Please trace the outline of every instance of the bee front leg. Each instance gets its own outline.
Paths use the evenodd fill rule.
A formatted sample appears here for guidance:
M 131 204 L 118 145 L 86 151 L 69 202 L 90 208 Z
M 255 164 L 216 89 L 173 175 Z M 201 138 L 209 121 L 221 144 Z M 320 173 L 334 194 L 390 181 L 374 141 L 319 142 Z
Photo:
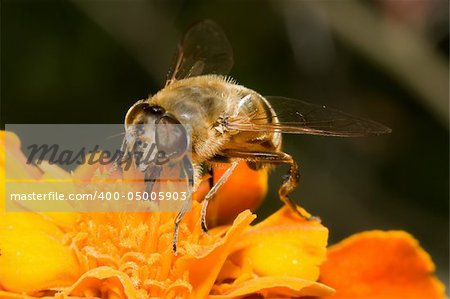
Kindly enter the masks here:
M 297 186 L 299 182 L 299 177 L 300 177 L 298 164 L 296 162 L 289 154 L 282 152 L 249 152 L 234 150 L 227 150 L 225 153 L 227 157 L 231 157 L 244 159 L 250 162 L 262 163 L 279 164 L 287 164 L 290 166 L 289 173 L 285 180 L 283 182 L 279 190 L 279 196 L 282 201 L 286 204 L 296 213 L 301 217 L 307 220 L 321 220 L 317 217 L 304 215 L 301 209 L 299 209 L 295 203 L 289 196 L 289 195 Z
M 144 177 L 145 187 L 145 191 L 150 195 L 152 191 L 156 181 L 158 180 L 162 171 L 162 167 L 159 165 L 150 165 L 145 171 Z
M 208 230 L 206 222 L 206 215 L 207 207 L 209 202 L 215 195 L 217 191 L 228 179 L 237 166 L 239 162 L 239 161 L 236 160 L 231 163 L 231 165 L 220 178 L 217 182 L 210 190 L 205 197 L 202 203 L 201 218 L 201 226 L 203 231 L 207 233 Z
M 173 235 L 172 248 L 175 255 L 176 255 L 177 251 L 178 234 L 179 230 L 179 225 L 181 221 L 189 207 L 190 200 L 185 200 L 181 209 L 177 215 L 174 222 L 174 231 Z M 194 184 L 193 178 L 194 174 L 194 171 L 192 163 L 190 159 L 186 156 L 184 156 L 182 162 L 183 160 L 183 165 L 182 163 L 184 173 L 187 178 L 188 178 L 189 182 L 189 186 L 192 188 Z
M 175 220 L 174 225 L 174 230 L 172 244 L 172 248 L 175 255 L 176 255 L 177 251 L 178 233 L 179 229 L 179 225 L 187 210 L 188 210 L 189 204 L 189 200 L 186 200 L 183 204 L 182 208 L 179 212 Z

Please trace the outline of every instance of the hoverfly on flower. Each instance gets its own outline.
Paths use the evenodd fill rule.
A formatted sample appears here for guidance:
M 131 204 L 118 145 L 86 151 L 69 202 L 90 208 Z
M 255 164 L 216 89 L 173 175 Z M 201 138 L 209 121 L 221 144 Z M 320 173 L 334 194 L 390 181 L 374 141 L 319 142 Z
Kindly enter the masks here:
M 376 122 L 358 117 L 323 106 L 277 96 L 263 96 L 251 89 L 239 84 L 227 75 L 233 64 L 233 56 L 232 49 L 222 29 L 215 23 L 206 19 L 190 28 L 180 42 L 174 65 L 169 74 L 164 88 L 149 98 L 136 102 L 128 111 L 125 118 L 125 126 L 164 124 L 179 124 L 192 126 L 192 163 L 183 163 L 186 173 L 191 173 L 194 179 L 193 190 L 197 190 L 203 176 L 212 173 L 215 163 L 227 163 L 232 164 L 217 182 L 210 188 L 203 201 L 201 223 L 203 230 L 207 232 L 206 213 L 208 203 L 233 172 L 240 161 L 244 160 L 250 168 L 257 170 L 280 164 L 287 164 L 290 168 L 288 175 L 279 189 L 279 198 L 304 219 L 314 219 L 305 213 L 288 197 L 299 182 L 299 168 L 292 156 L 282 151 L 282 134 L 303 134 L 327 136 L 354 137 L 390 133 L 390 128 Z M 178 158 L 183 160 L 183 151 L 187 149 L 188 142 L 182 139 L 163 138 L 159 141 L 163 147 L 172 146 L 178 147 Z M 173 246 L 176 252 L 178 226 L 186 210 L 182 209 L 176 219 Z M 142 170 L 149 176 L 155 176 L 161 169 L 153 165 L 145 165 Z M 130 150 L 124 141 L 124 151 Z M 142 132 L 143 136 L 153 132 Z

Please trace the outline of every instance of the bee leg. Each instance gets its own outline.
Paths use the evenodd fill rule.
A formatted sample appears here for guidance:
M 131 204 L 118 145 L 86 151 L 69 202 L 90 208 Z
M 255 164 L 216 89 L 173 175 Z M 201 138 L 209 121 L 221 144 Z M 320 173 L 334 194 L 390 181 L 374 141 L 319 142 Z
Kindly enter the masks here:
M 214 185 L 214 171 L 212 167 L 208 172 L 209 176 L 210 176 L 208 180 L 209 188 L 212 189 Z
M 145 184 L 145 191 L 150 194 L 152 192 L 154 185 L 156 181 L 160 176 L 162 169 L 162 167 L 158 165 L 152 165 L 145 170 L 144 178 Z
M 128 146 L 126 140 L 125 136 L 122 142 L 120 150 L 120 154 L 118 158 L 114 160 L 110 169 L 108 175 L 110 175 L 115 171 L 117 170 L 122 177 L 123 175 L 123 171 L 122 164 L 126 163 L 130 157 L 131 159 L 130 154 L 128 150 Z
M 306 216 L 289 197 L 288 195 L 295 189 L 299 182 L 299 169 L 298 165 L 294 159 L 289 154 L 282 152 L 248 152 L 233 150 L 227 150 L 225 154 L 229 157 L 239 158 L 244 159 L 253 163 L 287 164 L 290 166 L 289 173 L 284 180 L 282 185 L 279 190 L 279 196 L 282 201 L 286 204 L 296 213 L 301 217 L 307 220 L 320 220 L 319 218 L 312 216 Z
M 179 229 L 179 225 L 186 212 L 187 211 L 189 206 L 190 200 L 185 200 L 185 201 L 174 222 L 174 229 L 172 247 L 174 253 L 176 256 L 177 251 L 178 233 Z M 183 159 L 183 169 L 185 176 L 189 179 L 189 183 L 190 187 L 193 187 L 193 175 L 194 171 L 193 168 L 192 163 L 186 155 Z
M 194 175 L 194 170 L 191 159 L 187 156 L 184 156 L 183 159 L 183 168 L 185 176 L 188 178 L 190 187 L 193 188 L 194 184 L 194 179 L 193 181 Z
M 298 186 L 299 182 L 299 177 L 300 177 L 298 164 L 296 162 L 291 156 L 285 153 L 280 153 L 283 157 L 284 163 L 290 165 L 289 173 L 284 179 L 282 185 L 279 190 L 279 196 L 282 201 L 286 204 L 294 211 L 303 218 L 309 221 L 312 220 L 316 220 L 320 221 L 319 217 L 311 216 L 305 216 L 302 212 L 297 206 L 293 200 L 288 195 Z
M 189 206 L 189 200 L 186 200 L 183 205 L 174 222 L 174 229 L 172 247 L 173 251 L 176 256 L 177 253 L 177 247 L 178 237 L 179 225 L 187 210 Z
M 217 182 L 210 190 L 205 197 L 202 203 L 201 218 L 201 226 L 203 231 L 207 233 L 208 230 L 206 222 L 206 215 L 207 207 L 209 202 L 214 196 L 218 189 L 227 181 L 229 177 L 238 165 L 239 161 L 233 161 L 230 166 L 221 177 Z

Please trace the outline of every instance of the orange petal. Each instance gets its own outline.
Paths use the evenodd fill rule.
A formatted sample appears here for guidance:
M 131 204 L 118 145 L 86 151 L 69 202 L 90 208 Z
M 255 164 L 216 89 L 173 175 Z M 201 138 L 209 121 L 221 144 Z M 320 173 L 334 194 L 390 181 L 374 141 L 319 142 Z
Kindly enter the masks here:
M 247 262 L 251 263 L 254 273 L 259 276 L 276 276 L 285 275 L 313 281 L 317 280 L 319 275 L 319 267 L 326 257 L 326 249 L 328 234 L 328 230 L 316 221 L 306 221 L 297 216 L 287 207 L 283 207 L 277 212 L 250 230 L 243 236 L 238 244 L 234 248 L 234 252 L 231 258 L 234 264 L 242 266 Z
M 326 298 L 356 298 L 389 299 L 445 298 L 443 285 L 433 274 L 435 267 L 429 255 L 419 246 L 418 242 L 408 233 L 401 231 L 370 231 L 354 235 L 329 249 L 328 259 L 321 268 L 320 281 L 336 289 L 336 295 Z
M 215 299 L 235 298 L 243 296 L 250 296 L 247 298 L 259 298 L 261 295 L 265 298 L 291 298 L 305 296 L 325 296 L 333 293 L 334 290 L 320 283 L 299 278 L 282 276 L 275 276 L 273 277 L 261 277 L 245 281 L 228 288 L 225 292 L 221 291 L 222 295 L 212 295 L 208 298 Z
M 256 217 L 248 210 L 241 213 L 236 219 L 233 224 L 226 233 L 226 235 L 213 245 L 205 248 L 204 246 L 200 247 L 200 251 L 195 252 L 195 248 L 187 249 L 187 254 L 179 259 L 174 270 L 174 275 L 181 277 L 185 271 L 189 271 L 189 281 L 191 284 L 193 289 L 191 295 L 192 298 L 205 298 L 209 293 L 221 268 L 230 252 L 233 244 L 241 237 L 242 233 L 247 227 Z
M 219 225 L 228 224 L 234 220 L 238 214 L 246 209 L 253 211 L 257 209 L 265 197 L 267 192 L 268 187 L 267 183 L 268 177 L 268 171 L 264 169 L 257 171 L 250 169 L 244 161 L 239 163 L 237 167 L 227 181 L 218 191 L 216 195 L 209 204 L 207 214 L 208 226 L 213 227 Z M 194 195 L 194 199 L 201 201 L 209 190 L 209 181 L 204 181 L 200 186 L 198 190 Z M 213 178 L 215 184 L 229 167 L 227 164 L 222 164 L 213 168 Z
M 114 299 L 123 298 L 132 299 L 137 298 L 136 290 L 129 276 L 122 272 L 109 267 L 103 266 L 91 270 L 82 275 L 71 287 L 64 291 L 64 294 L 72 296 L 108 298 Z

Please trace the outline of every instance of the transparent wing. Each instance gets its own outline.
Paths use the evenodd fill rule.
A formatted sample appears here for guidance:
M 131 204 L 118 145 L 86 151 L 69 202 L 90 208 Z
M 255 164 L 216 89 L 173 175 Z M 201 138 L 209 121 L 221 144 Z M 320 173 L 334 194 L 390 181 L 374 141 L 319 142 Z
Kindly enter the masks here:
M 355 137 L 390 133 L 391 129 L 377 122 L 355 116 L 330 108 L 305 102 L 300 100 L 274 96 L 264 97 L 269 101 L 277 116 L 279 123 L 275 124 L 255 124 L 254 122 L 266 117 L 257 113 L 246 121 L 238 120 L 230 122 L 229 128 L 241 131 L 257 132 L 268 131 L 279 131 L 284 133 L 347 137 Z
M 173 66 L 167 77 L 166 86 L 176 80 L 207 74 L 217 74 L 226 75 L 232 67 L 233 63 L 233 57 L 232 48 L 225 34 L 220 27 L 214 22 L 210 20 L 205 20 L 196 24 L 187 31 L 178 45 L 178 49 Z

